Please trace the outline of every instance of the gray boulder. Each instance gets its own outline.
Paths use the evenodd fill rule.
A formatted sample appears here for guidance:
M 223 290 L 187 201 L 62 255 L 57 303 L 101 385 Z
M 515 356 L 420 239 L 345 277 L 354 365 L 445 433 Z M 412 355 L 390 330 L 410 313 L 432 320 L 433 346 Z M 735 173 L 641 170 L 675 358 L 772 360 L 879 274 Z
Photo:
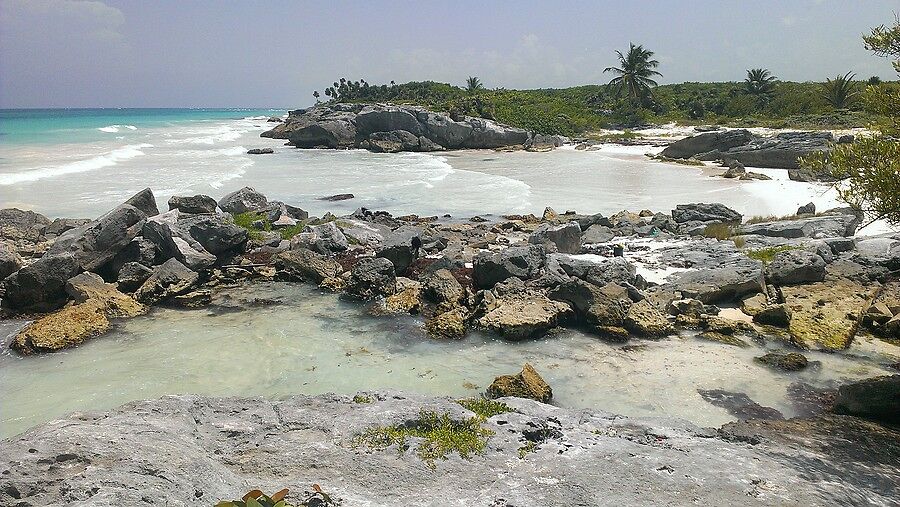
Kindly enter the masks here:
M 419 137 L 414 134 L 404 130 L 392 130 L 394 131 L 376 132 L 369 135 L 367 148 L 371 151 L 385 153 L 395 153 L 407 151 L 420 151 L 420 144 Z
M 277 270 L 289 279 L 310 281 L 317 284 L 327 279 L 339 277 L 343 271 L 341 265 L 332 259 L 307 249 L 295 249 L 279 253 L 272 258 Z
M 144 238 L 152 243 L 158 253 L 158 260 L 176 259 L 191 269 L 202 269 L 212 266 L 216 261 L 216 256 L 206 251 L 202 245 L 178 228 L 174 221 L 176 217 L 169 214 L 174 212 L 168 213 L 147 221 L 143 225 L 142 234 Z
M 326 255 L 344 251 L 349 248 L 349 243 L 346 237 L 337 225 L 333 222 L 327 222 L 327 223 L 315 226 L 306 226 L 303 232 L 294 236 L 291 240 L 291 249 L 305 248 Z
M 137 262 L 127 262 L 118 271 L 117 279 L 118 289 L 124 292 L 132 292 L 138 289 L 152 274 L 153 270 L 146 266 Z
M 396 290 L 396 276 L 394 266 L 387 258 L 361 258 L 351 271 L 351 275 L 346 289 L 348 294 L 364 300 L 369 300 L 394 294 Z
M 215 213 L 217 205 L 216 201 L 209 196 L 200 194 L 192 196 L 173 196 L 169 199 L 168 204 L 169 210 L 177 209 L 181 212 L 189 214 L 208 214 Z
M 471 118 L 468 122 L 472 125 L 473 129 L 471 136 L 464 141 L 463 146 L 467 148 L 480 149 L 488 149 L 519 145 L 525 145 L 529 140 L 529 133 L 522 129 L 505 126 L 497 123 L 491 120 Z
M 676 290 L 680 290 L 683 297 L 697 299 L 707 304 L 723 301 L 732 301 L 745 295 L 758 293 L 764 290 L 763 263 L 752 259 L 735 257 L 730 259 L 724 259 L 719 266 L 702 267 L 699 269 L 675 274 L 670 278 L 671 284 Z
M 69 253 L 73 254 L 83 270 L 88 271 L 95 271 L 111 260 L 140 233 L 143 223 L 148 216 L 145 212 L 129 204 L 123 204 L 96 220 L 76 229 L 69 230 L 57 238 L 48 250 L 46 255 L 54 256 Z
M 311 120 L 292 130 L 289 139 L 290 144 L 299 148 L 327 147 L 332 148 L 348 148 L 354 146 L 357 141 L 357 129 L 354 121 L 355 115 L 347 113 L 339 113 L 317 120 Z
M 799 167 L 799 158 L 818 151 L 825 151 L 830 149 L 829 144 L 835 140 L 830 132 L 783 132 L 770 137 L 761 137 L 752 139 L 749 143 L 726 150 L 714 150 L 708 153 L 697 155 L 700 160 L 712 160 L 726 158 L 730 160 L 736 160 L 749 167 L 795 169 Z
M 239 252 L 243 250 L 249 238 L 248 230 L 234 224 L 231 216 L 220 214 L 207 214 L 205 215 L 184 217 L 177 220 L 177 226 L 195 240 L 208 252 L 216 256 L 229 252 Z
M 49 219 L 42 215 L 31 211 L 27 211 L 14 208 L 7 208 L 5 209 L 0 209 L 0 240 L 10 243 L 17 246 L 32 245 L 43 240 L 44 234 L 47 226 L 51 223 Z
M 743 218 L 741 214 L 722 204 L 718 203 L 696 203 L 690 204 L 677 205 L 675 210 L 671 213 L 674 221 L 679 224 L 690 222 L 710 222 L 733 223 L 740 223 Z
M 473 129 L 472 125 L 464 122 L 453 121 L 449 116 L 442 114 L 430 112 L 420 112 L 417 117 L 424 125 L 427 137 L 443 147 L 450 148 L 455 148 L 459 147 L 471 136 Z
M 448 269 L 439 269 L 425 278 L 423 286 L 423 295 L 434 303 L 442 303 L 457 304 L 465 295 L 465 290 L 459 282 Z
M 833 407 L 836 413 L 852 415 L 876 420 L 891 424 L 900 424 L 900 375 L 891 375 L 872 378 L 849 384 L 840 387 Z
M 22 258 L 6 243 L 0 242 L 0 280 L 4 279 L 21 268 L 23 264 Z
M 48 254 L 25 266 L 2 280 L 3 296 L 1 302 L 3 307 L 15 310 L 28 310 L 45 311 L 57 308 L 66 301 L 65 284 L 68 279 L 82 271 L 77 258 L 71 253 L 66 252 L 53 255 Z
M 515 277 L 525 280 L 536 277 L 544 263 L 545 249 L 539 245 L 530 245 L 518 247 L 510 247 L 496 253 L 484 252 L 475 257 L 473 264 L 474 271 L 473 275 L 476 286 L 483 288 L 491 288 L 496 283 L 511 277 Z
M 144 213 L 148 217 L 158 215 L 159 212 L 155 197 L 150 188 L 145 188 L 127 200 L 126 200 L 124 204 L 132 206 Z
M 199 281 L 198 273 L 190 269 L 176 259 L 172 258 L 155 268 L 153 272 L 137 290 L 134 296 L 137 301 L 147 304 L 154 304 L 161 301 L 187 292 Z
M 528 239 L 529 243 L 539 245 L 545 245 L 552 244 L 559 253 L 565 253 L 576 254 L 581 250 L 582 238 L 581 230 L 579 225 L 575 220 L 561 225 L 547 224 L 543 224 L 536 229 Z
M 262 211 L 268 208 L 268 202 L 265 196 L 251 187 L 244 187 L 236 191 L 230 193 L 223 197 L 218 203 L 219 208 L 228 213 L 239 214 L 251 211 Z
M 594 224 L 584 231 L 581 238 L 583 244 L 590 244 L 607 243 L 616 237 L 616 233 L 609 227 L 598 224 Z
M 776 254 L 773 260 L 767 267 L 767 277 L 774 285 L 793 285 L 823 281 L 826 274 L 826 261 L 819 255 L 811 251 L 797 249 L 780 252 Z
M 699 154 L 714 151 L 726 151 L 732 148 L 745 145 L 750 142 L 753 136 L 747 129 L 708 132 L 678 140 L 672 143 L 661 152 L 661 156 L 673 158 L 689 158 Z
M 812 215 L 816 213 L 816 208 L 815 203 L 811 202 L 799 207 L 796 214 L 799 215 Z
M 836 214 L 829 215 L 746 225 L 741 227 L 742 234 L 786 238 L 825 238 L 853 236 L 860 223 L 858 216 L 850 214 Z
M 416 139 L 425 132 L 414 113 L 401 107 L 373 105 L 364 107 L 356 116 L 355 121 L 358 135 L 365 137 L 377 132 L 404 131 L 410 134 Z
M 93 221 L 89 219 L 57 218 L 48 225 L 44 231 L 44 235 L 49 239 L 57 237 L 70 230 L 86 225 Z
M 401 274 L 405 272 L 415 259 L 415 252 L 412 245 L 414 238 L 418 238 L 422 241 L 422 229 L 418 227 L 408 226 L 403 226 L 387 234 L 384 238 L 382 243 L 376 250 L 376 256 L 385 258 L 391 261 L 395 268 L 397 273 Z

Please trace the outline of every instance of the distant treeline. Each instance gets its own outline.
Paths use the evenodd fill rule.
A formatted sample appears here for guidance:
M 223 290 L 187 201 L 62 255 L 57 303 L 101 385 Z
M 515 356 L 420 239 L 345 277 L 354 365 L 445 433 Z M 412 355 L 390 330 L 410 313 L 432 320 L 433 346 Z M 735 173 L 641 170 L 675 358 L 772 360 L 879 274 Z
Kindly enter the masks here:
M 512 90 L 484 88 L 478 78 L 469 78 L 466 87 L 428 81 L 398 84 L 372 85 L 363 80 L 353 81 L 342 79 L 326 89 L 324 98 L 315 92 L 314 97 L 336 102 L 389 102 L 421 105 L 436 110 L 482 117 L 547 134 L 577 135 L 603 128 L 618 128 L 673 121 L 684 124 L 719 124 L 737 126 L 765 126 L 779 128 L 835 128 L 864 127 L 877 118 L 864 111 L 862 101 L 856 99 L 868 85 L 900 89 L 898 82 L 853 81 L 847 85 L 849 96 L 838 109 L 829 98 L 827 83 L 774 81 L 762 94 L 750 87 L 748 82 L 692 83 L 669 84 L 653 87 L 651 93 L 638 105 L 612 85 L 590 85 L 561 89 Z

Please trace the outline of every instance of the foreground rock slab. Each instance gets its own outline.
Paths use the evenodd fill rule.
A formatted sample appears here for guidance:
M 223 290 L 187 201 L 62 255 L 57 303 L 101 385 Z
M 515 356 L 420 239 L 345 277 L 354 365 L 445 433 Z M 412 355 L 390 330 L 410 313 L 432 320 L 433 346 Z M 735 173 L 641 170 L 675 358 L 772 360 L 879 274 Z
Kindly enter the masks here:
M 278 401 L 180 396 L 132 403 L 104 414 L 78 414 L 40 426 L 0 443 L 0 505 L 90 504 L 94 505 L 183 504 L 212 505 L 223 499 L 239 498 L 250 489 L 303 491 L 314 483 L 346 505 L 415 506 L 475 505 L 482 506 L 559 505 L 891 505 L 900 475 L 896 463 L 900 433 L 849 416 L 829 416 L 813 420 L 734 423 L 717 432 L 674 421 L 628 418 L 602 412 L 573 411 L 515 398 L 500 399 L 515 411 L 492 416 L 480 424 L 493 433 L 483 453 L 465 460 L 453 453 L 430 468 L 411 450 L 402 453 L 395 447 L 377 450 L 355 445 L 359 435 L 372 427 L 407 423 L 426 410 L 463 420 L 474 415 L 451 400 L 390 392 L 367 393 L 362 404 L 347 396 L 297 396 Z

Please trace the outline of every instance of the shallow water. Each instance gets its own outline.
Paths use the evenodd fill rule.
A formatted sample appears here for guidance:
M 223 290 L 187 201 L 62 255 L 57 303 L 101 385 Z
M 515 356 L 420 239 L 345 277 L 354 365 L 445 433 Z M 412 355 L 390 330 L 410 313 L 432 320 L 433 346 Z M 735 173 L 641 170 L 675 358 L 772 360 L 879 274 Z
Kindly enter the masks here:
M 810 359 L 821 363 L 796 374 L 776 373 L 753 363 L 752 358 L 764 352 L 758 348 L 740 349 L 687 336 L 655 341 L 632 340 L 628 347 L 608 343 L 571 329 L 539 340 L 511 343 L 474 332 L 461 341 L 437 341 L 424 337 L 419 320 L 409 317 L 371 317 L 362 306 L 303 284 L 263 283 L 219 293 L 213 307 L 195 310 L 154 309 L 150 315 L 121 322 L 112 333 L 65 352 L 20 358 L 6 350 L 0 357 L 0 436 L 14 435 L 35 424 L 75 411 L 110 409 L 124 402 L 175 393 L 277 396 L 331 392 L 351 394 L 365 389 L 392 388 L 439 395 L 473 396 L 484 390 L 497 374 L 518 372 L 524 362 L 531 362 L 554 389 L 554 403 L 562 406 L 598 409 L 627 415 L 680 417 L 702 425 L 716 426 L 734 419 L 726 411 L 702 400 L 697 389 L 719 389 L 746 393 L 755 401 L 793 416 L 795 409 L 785 397 L 787 386 L 798 380 L 818 386 L 885 373 L 879 365 L 889 361 L 852 357 L 857 352 L 878 358 L 885 346 L 878 342 L 861 341 L 845 354 L 809 354 Z M 280 304 L 250 306 L 253 298 L 276 299 Z M 14 323 L 7 321 L 1 331 L 11 332 Z

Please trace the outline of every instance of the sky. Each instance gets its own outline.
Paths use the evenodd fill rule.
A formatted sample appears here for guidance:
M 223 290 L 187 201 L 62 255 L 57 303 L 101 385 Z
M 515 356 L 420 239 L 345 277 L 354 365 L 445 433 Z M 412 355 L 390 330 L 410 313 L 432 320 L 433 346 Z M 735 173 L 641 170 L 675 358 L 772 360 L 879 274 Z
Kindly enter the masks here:
M 747 68 L 764 67 L 783 80 L 817 81 L 853 70 L 862 78 L 897 79 L 888 61 L 871 55 L 862 47 L 861 36 L 875 26 L 893 22 L 898 0 L 742 0 L 568 1 L 494 0 L 392 1 L 384 0 L 319 2 L 268 0 L 0 0 L 0 107 L 301 107 L 313 103 L 312 90 L 321 90 L 342 76 L 375 84 L 425 79 L 462 85 L 468 75 L 478 76 L 487 87 L 544 88 L 608 82 L 602 69 L 616 63 L 614 50 L 626 50 L 630 41 L 656 51 L 662 83 L 743 80 Z

